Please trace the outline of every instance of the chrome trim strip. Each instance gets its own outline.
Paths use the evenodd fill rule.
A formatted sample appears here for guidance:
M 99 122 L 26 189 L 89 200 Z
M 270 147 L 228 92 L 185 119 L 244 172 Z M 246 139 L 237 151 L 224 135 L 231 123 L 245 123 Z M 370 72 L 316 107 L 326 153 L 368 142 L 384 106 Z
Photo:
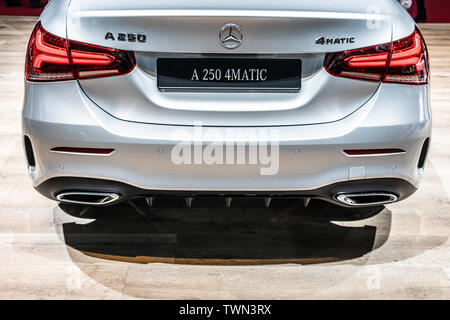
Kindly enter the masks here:
M 57 200 L 64 203 L 87 205 L 102 206 L 110 204 L 115 202 L 117 201 L 122 197 L 118 194 L 114 193 L 88 192 L 77 192 L 73 191 L 75 192 L 67 192 L 61 193 L 56 196 Z M 65 198 L 70 196 L 94 196 L 103 197 L 102 201 L 96 202 L 79 201 L 73 200 L 69 200 Z
M 331 12 L 317 11 L 298 11 L 276 10 L 170 10 L 172 9 L 160 10 L 145 9 L 141 10 L 105 10 L 99 11 L 91 10 L 72 12 L 70 18 L 103 17 L 142 17 L 146 18 L 153 17 L 217 17 L 258 18 L 296 18 L 331 19 L 345 19 L 360 20 L 364 21 L 368 20 L 377 21 L 389 20 L 391 18 L 388 15 L 364 13 Z
M 157 89 L 161 92 L 169 92 L 167 93 L 175 92 L 175 93 L 179 92 L 183 93 L 190 92 L 200 93 L 202 92 L 225 93 L 275 93 L 273 92 L 280 93 L 299 93 L 301 89 L 275 88 L 250 88 L 238 87 L 234 88 L 230 87 L 228 90 L 226 87 L 166 87 L 162 87 Z
M 392 203 L 398 201 L 398 196 L 391 193 L 376 192 L 372 193 L 364 193 L 344 194 L 340 194 L 336 195 L 336 200 L 337 200 L 347 205 L 353 206 L 356 207 L 371 206 L 382 205 Z M 372 197 L 370 196 L 377 197 L 385 197 L 389 198 L 389 200 L 377 202 L 359 203 L 352 199 L 360 197 Z

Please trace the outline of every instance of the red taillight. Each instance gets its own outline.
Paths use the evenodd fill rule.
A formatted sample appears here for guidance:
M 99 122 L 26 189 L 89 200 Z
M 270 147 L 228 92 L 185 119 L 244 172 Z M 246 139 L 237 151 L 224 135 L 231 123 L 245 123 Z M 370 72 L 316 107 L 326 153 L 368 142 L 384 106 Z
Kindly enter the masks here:
M 50 81 L 73 80 L 74 78 L 72 67 L 71 67 L 67 50 L 66 40 L 52 35 L 48 33 L 42 28 L 40 23 L 38 23 L 33 32 L 29 44 L 27 54 L 25 75 L 28 81 Z
M 107 48 L 73 41 L 69 41 L 70 54 L 75 76 L 79 79 L 85 79 L 121 75 L 127 74 L 134 70 L 136 63 L 135 56 L 133 52 Z
M 29 43 L 27 55 L 25 76 L 28 81 L 55 81 L 83 79 L 112 76 L 117 75 L 124 75 L 134 70 L 136 63 L 135 57 L 133 52 L 102 47 L 73 41 L 69 41 L 51 34 L 44 30 L 39 22 L 33 32 Z
M 420 31 L 417 28 L 414 33 L 408 37 L 389 44 L 384 44 L 372 47 L 327 54 L 324 63 L 324 68 L 332 75 L 341 77 L 393 83 L 414 84 L 428 84 L 428 79 L 429 69 L 428 54 L 426 46 Z
M 388 70 L 384 81 L 392 83 L 428 84 L 429 78 L 429 63 L 428 52 L 423 38 L 419 30 L 417 29 L 411 36 L 393 43 L 392 53 Z
M 390 45 L 387 44 L 366 48 L 335 53 L 327 54 L 324 65 L 325 69 L 330 73 L 335 76 L 350 78 L 362 79 L 374 81 L 381 81 L 386 73 L 386 65 L 389 58 Z

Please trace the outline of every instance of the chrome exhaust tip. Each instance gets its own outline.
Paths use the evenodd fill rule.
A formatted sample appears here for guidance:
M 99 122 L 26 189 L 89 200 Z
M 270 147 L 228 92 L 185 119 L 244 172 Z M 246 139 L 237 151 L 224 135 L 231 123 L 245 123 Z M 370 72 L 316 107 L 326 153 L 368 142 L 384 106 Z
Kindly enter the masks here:
M 389 204 L 398 201 L 398 196 L 392 193 L 382 192 L 374 192 L 370 193 L 365 193 L 343 194 L 336 195 L 336 199 L 342 203 L 351 206 L 356 207 L 371 206 L 375 206 Z
M 111 204 L 119 200 L 121 197 L 120 195 L 115 193 L 93 192 L 81 192 L 75 191 L 73 192 L 67 192 L 61 193 L 56 196 L 57 200 L 63 203 L 75 204 L 84 205 L 99 206 L 103 206 Z

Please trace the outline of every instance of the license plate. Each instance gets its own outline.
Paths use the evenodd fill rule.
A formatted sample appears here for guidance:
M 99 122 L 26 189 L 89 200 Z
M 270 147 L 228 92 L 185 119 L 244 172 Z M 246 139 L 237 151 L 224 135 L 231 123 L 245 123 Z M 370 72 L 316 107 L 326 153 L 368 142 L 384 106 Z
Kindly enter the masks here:
M 158 84 L 158 88 L 163 91 L 168 90 L 279 90 L 298 91 L 301 87 L 301 74 L 302 64 L 301 60 L 295 59 L 243 59 L 201 58 L 190 58 L 186 59 L 176 58 L 159 58 L 157 64 Z

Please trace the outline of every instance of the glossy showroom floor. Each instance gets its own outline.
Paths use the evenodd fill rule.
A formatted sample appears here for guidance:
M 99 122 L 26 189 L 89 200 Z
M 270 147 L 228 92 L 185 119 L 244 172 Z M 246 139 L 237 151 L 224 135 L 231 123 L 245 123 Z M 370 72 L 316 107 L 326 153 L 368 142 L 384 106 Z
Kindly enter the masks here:
M 249 202 L 236 203 L 233 209 L 224 209 L 224 203 L 195 203 L 196 207 L 188 209 L 182 203 L 160 201 L 149 222 L 145 222 L 127 206 L 107 211 L 96 212 L 98 220 L 87 219 L 93 212 L 86 212 L 83 218 L 74 218 L 64 212 L 70 209 L 60 207 L 35 192 L 27 175 L 20 134 L 20 117 L 23 89 L 23 66 L 25 47 L 34 22 L 32 18 L 0 18 L 0 299 L 27 298 L 101 298 L 124 299 L 136 298 L 235 299 L 308 299 L 375 298 L 450 299 L 450 25 L 423 25 L 422 29 L 430 47 L 432 66 L 432 100 L 434 111 L 434 137 L 425 179 L 419 192 L 408 200 L 379 210 L 351 212 L 328 205 L 314 204 L 306 210 L 294 202 L 277 202 L 268 210 Z

